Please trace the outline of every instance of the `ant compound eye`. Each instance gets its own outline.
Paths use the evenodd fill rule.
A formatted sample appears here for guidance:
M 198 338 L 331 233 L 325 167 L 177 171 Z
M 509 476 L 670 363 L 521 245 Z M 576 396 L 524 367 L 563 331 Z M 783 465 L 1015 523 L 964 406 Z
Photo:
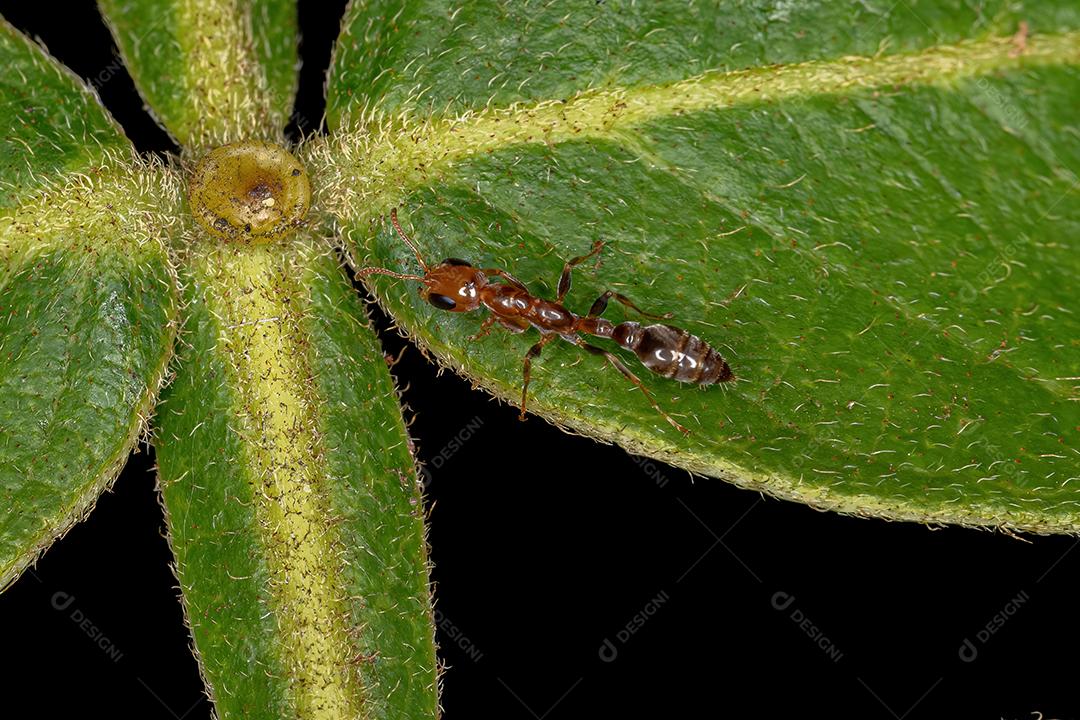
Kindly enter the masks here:
M 450 257 L 443 260 L 442 265 L 460 266 L 471 267 L 471 263 L 465 260 L 457 258 Z
M 456 301 L 447 296 L 435 293 L 428 294 L 428 300 L 430 304 L 439 309 L 446 310 L 453 310 L 456 306 Z

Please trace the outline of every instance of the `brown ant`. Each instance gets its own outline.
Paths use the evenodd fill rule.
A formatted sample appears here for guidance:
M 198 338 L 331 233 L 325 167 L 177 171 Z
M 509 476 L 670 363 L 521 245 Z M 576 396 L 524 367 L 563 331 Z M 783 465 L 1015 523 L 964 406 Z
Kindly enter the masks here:
M 524 420 L 531 363 L 549 341 L 559 337 L 593 354 L 601 355 L 642 391 L 653 407 L 672 425 L 686 435 L 690 432 L 666 413 L 652 397 L 641 381 L 612 353 L 584 341 L 578 334 L 583 333 L 612 340 L 622 347 L 635 353 L 647 369 L 668 378 L 703 386 L 733 380 L 733 373 L 724 358 L 704 341 L 680 328 L 664 324 L 641 325 L 630 321 L 614 324 L 600 316 L 612 298 L 648 318 L 667 319 L 673 314 L 655 315 L 644 312 L 622 294 L 609 290 L 600 295 L 584 317 L 576 315 L 561 304 L 570 289 L 572 268 L 599 253 L 604 243 L 598 240 L 587 254 L 576 257 L 564 264 L 555 303 L 533 296 L 522 282 L 506 271 L 495 268 L 477 269 L 464 260 L 449 257 L 434 267 L 426 265 L 418 248 L 400 227 L 395 207 L 391 212 L 391 220 L 398 235 L 412 249 L 423 272 L 423 276 L 400 273 L 379 267 L 365 267 L 356 272 L 359 278 L 374 274 L 422 282 L 421 296 L 436 308 L 453 312 L 469 312 L 485 306 L 491 313 L 471 340 L 487 335 L 496 321 L 512 333 L 522 333 L 532 325 L 541 333 L 541 338 L 525 353 L 520 418 Z M 504 282 L 492 282 L 498 277 Z

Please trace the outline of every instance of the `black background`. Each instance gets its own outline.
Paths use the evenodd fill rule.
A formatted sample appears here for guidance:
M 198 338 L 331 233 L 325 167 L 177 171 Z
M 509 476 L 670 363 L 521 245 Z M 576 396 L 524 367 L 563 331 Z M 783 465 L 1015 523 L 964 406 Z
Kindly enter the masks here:
M 1080 565 L 1072 537 L 1011 537 L 989 532 L 849 518 L 767 498 L 660 464 L 644 465 L 619 449 L 564 433 L 535 418 L 519 423 L 514 409 L 498 404 L 451 373 L 441 374 L 374 313 L 388 354 L 405 350 L 394 372 L 403 391 L 421 459 L 431 463 L 454 438 L 470 437 L 429 475 L 430 538 L 438 603 L 440 656 L 447 665 L 442 700 L 448 719 L 483 714 L 523 718 L 743 712 L 771 716 L 790 711 L 888 718 L 931 718 L 959 709 L 966 715 L 1011 718 L 1076 716 L 1076 667 L 1070 651 L 1078 642 L 1073 582 Z M 154 482 L 152 450 L 142 446 L 88 521 L 75 528 L 0 599 L 0 635 L 4 642 L 0 689 L 8 707 L 16 695 L 45 718 L 69 712 L 191 719 L 211 717 L 183 623 Z M 173 144 L 147 115 L 92 2 L 4 2 L 0 11 L 98 89 L 106 104 L 143 152 L 172 152 Z M 318 131 L 325 71 L 343 3 L 307 3 L 301 10 L 303 70 L 292 134 Z M 974 659 L 961 659 L 965 638 L 975 647 Z M 94 626 L 93 637 L 75 620 L 84 617 Z

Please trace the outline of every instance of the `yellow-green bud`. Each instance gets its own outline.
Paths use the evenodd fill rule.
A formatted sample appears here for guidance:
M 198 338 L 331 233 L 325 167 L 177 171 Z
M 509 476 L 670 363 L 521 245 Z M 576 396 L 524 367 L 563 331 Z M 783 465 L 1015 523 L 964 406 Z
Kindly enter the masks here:
M 294 156 L 280 146 L 260 141 L 245 141 L 216 148 L 203 157 L 196 166 L 190 184 L 189 195 L 192 211 L 199 222 L 213 237 L 234 242 L 266 243 L 282 238 L 299 225 L 308 210 L 311 192 L 307 174 Z

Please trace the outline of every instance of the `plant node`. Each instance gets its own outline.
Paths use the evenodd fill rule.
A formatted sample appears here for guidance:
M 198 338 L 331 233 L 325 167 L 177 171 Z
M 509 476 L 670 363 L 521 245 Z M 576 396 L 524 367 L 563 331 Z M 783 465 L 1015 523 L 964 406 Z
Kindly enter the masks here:
M 190 182 L 189 197 L 192 211 L 199 222 L 213 237 L 232 242 L 265 243 L 283 238 L 301 223 L 309 207 L 311 194 L 310 184 L 305 170 L 293 155 L 280 146 L 260 141 L 244 141 L 219 147 L 209 152 L 197 163 Z

